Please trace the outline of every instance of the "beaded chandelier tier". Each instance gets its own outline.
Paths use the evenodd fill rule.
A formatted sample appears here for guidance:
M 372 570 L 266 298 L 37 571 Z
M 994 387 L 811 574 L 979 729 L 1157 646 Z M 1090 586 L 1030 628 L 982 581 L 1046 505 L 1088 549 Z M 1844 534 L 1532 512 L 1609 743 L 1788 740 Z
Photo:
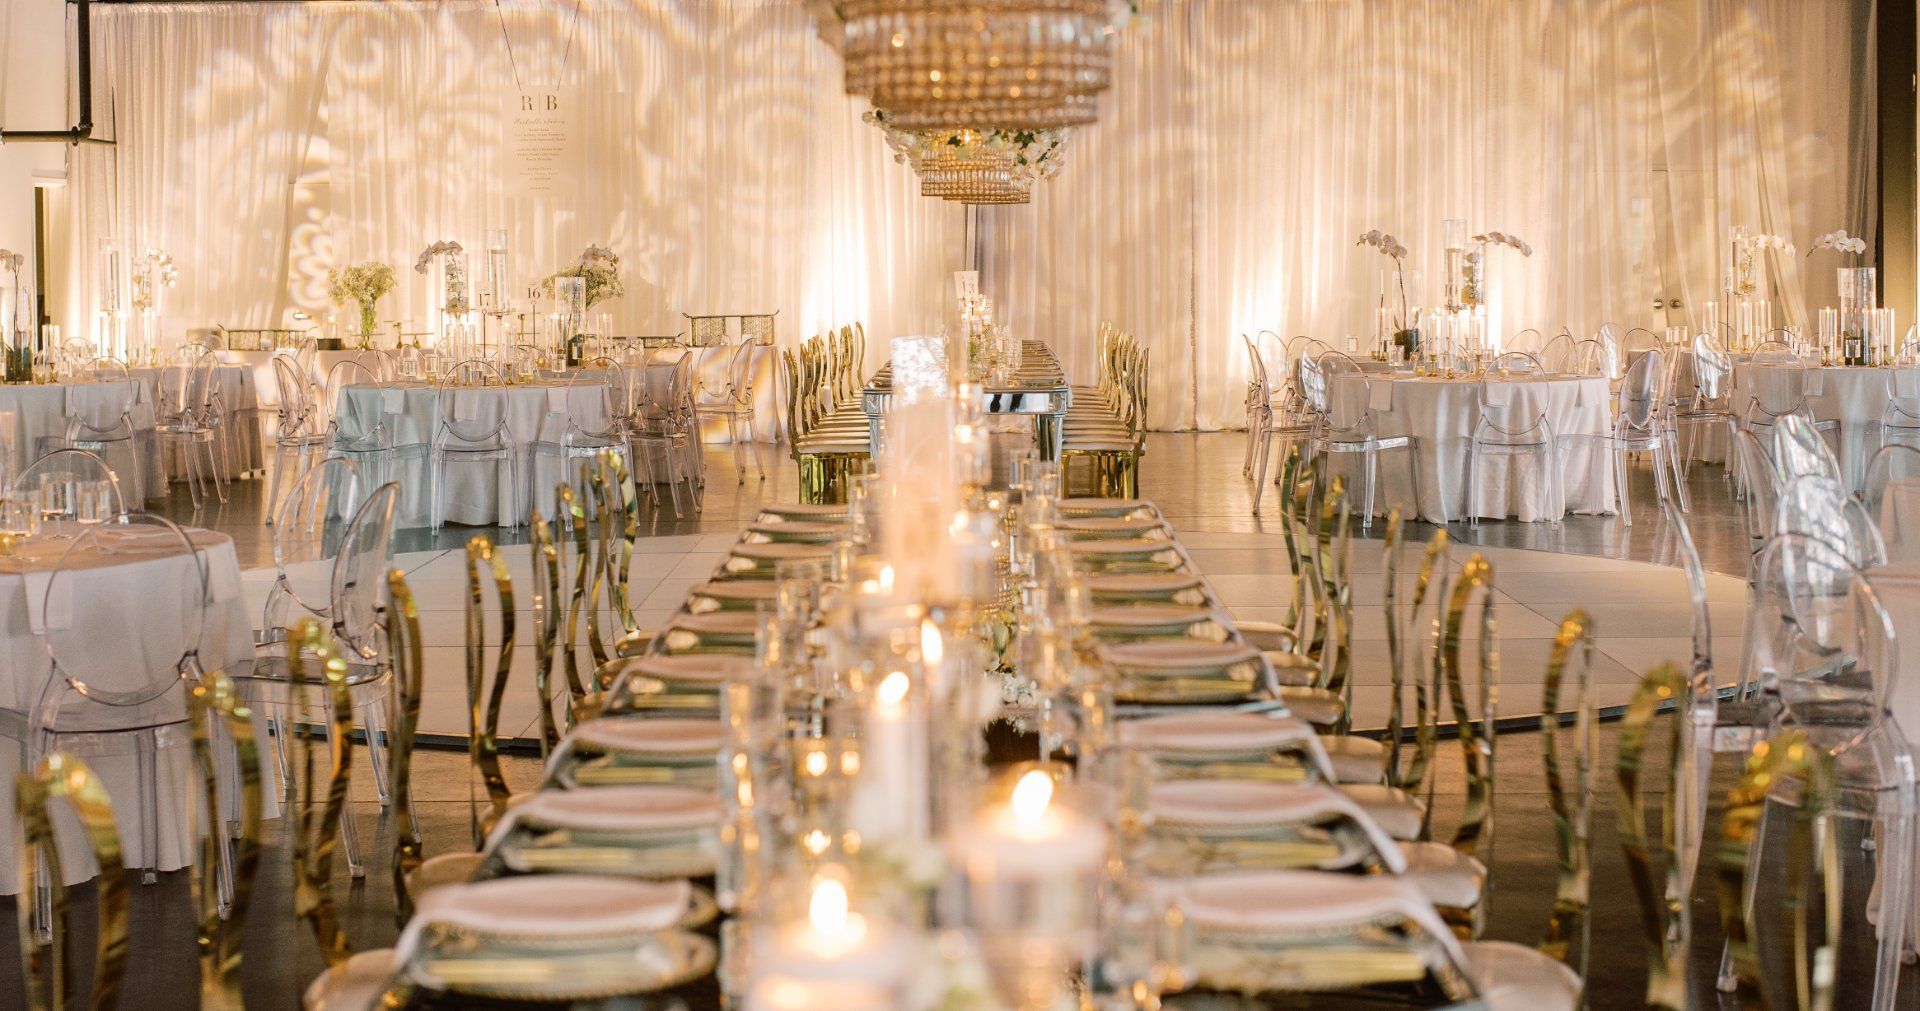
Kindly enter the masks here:
M 898 161 L 910 165 L 922 181 L 922 195 L 968 204 L 1023 204 L 1029 202 L 1033 181 L 1053 176 L 1063 163 L 1067 130 L 1036 131 L 908 130 L 894 126 L 889 113 L 869 112 L 863 118 L 881 128 Z
M 1097 112 L 1095 97 L 1110 85 L 1116 0 L 838 0 L 834 6 L 843 21 L 842 54 L 846 62 L 846 92 L 866 97 L 875 109 L 884 110 L 898 128 L 909 130 L 1047 130 L 1093 123 Z

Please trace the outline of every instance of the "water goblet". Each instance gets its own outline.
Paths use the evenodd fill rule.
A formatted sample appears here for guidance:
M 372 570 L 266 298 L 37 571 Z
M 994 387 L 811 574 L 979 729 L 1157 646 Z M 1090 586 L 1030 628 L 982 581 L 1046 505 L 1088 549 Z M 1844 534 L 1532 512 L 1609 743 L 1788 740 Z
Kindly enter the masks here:
M 102 523 L 113 517 L 111 481 L 103 479 L 75 481 L 73 486 L 75 518 L 82 525 L 94 525 Z

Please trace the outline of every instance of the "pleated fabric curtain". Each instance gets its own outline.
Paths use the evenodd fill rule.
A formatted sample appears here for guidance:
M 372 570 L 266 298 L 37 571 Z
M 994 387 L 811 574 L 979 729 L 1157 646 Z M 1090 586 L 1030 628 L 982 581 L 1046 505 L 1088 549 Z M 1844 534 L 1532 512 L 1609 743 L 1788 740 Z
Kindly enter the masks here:
M 377 259 L 397 268 L 399 287 L 381 303 L 382 318 L 408 319 L 424 330 L 434 285 L 411 268 L 420 251 L 441 239 L 461 242 L 478 277 L 488 229 L 508 231 L 511 274 L 524 285 L 573 263 L 588 243 L 610 246 L 621 256 L 627 295 L 602 305 L 618 333 L 674 333 L 686 328 L 681 313 L 779 312 L 778 329 L 785 341 L 862 320 L 883 354 L 885 335 L 931 331 L 946 310 L 947 276 L 964 258 L 964 213 L 960 206 L 925 200 L 842 89 L 842 65 L 798 5 L 775 0 L 584 0 L 576 5 L 530 0 L 452 3 L 321 3 L 249 6 L 154 5 L 96 10 L 96 37 L 121 128 L 121 144 L 83 162 L 87 211 L 76 231 L 162 246 L 174 255 L 182 279 L 168 310 L 170 329 L 207 324 L 281 326 L 296 307 L 324 315 L 326 268 Z M 583 108 L 583 167 L 570 191 L 545 203 L 512 198 L 501 181 L 512 169 L 505 118 L 514 94 L 568 86 Z M 84 275 L 69 311 L 84 320 L 96 287 L 90 244 L 72 256 Z M 288 143 L 205 147 L 207 136 L 270 140 L 279 133 Z M 228 89 L 261 108 L 224 100 Z
M 1152 347 L 1151 424 L 1172 429 L 1233 427 L 1248 368 L 1239 335 L 1264 329 L 1344 343 L 1372 336 L 1375 307 L 1397 294 L 1387 260 L 1353 240 L 1369 227 L 1394 232 L 1409 248 L 1409 301 L 1441 301 L 1441 220 L 1522 235 L 1536 252 L 1489 251 L 1495 328 L 1524 348 L 1522 333 L 1684 323 L 1719 292 L 1729 228 L 1785 234 L 1802 244 L 1834 227 L 1864 234 L 1874 215 L 1869 5 L 1830 0 L 1140 0 L 1140 18 L 1117 34 L 1116 78 L 1095 125 L 1075 132 L 1060 175 L 1037 185 L 1031 205 L 979 209 L 970 250 L 965 210 L 925 197 L 842 89 L 842 62 L 816 35 L 803 5 L 785 0 L 614 0 L 449 2 L 106 6 L 96 10 L 97 90 L 120 145 L 77 149 L 67 323 L 88 321 L 98 296 L 96 238 L 168 249 L 182 279 L 167 299 L 169 332 L 203 324 L 282 325 L 296 307 L 323 314 L 326 267 L 378 258 L 401 269 L 383 316 L 425 320 L 430 293 L 410 264 L 430 242 L 454 238 L 478 256 L 487 228 L 508 228 L 515 276 L 529 282 L 568 264 L 590 242 L 611 245 L 624 260 L 628 295 L 604 306 L 623 333 L 675 332 L 682 313 L 778 310 L 787 339 L 856 319 L 866 322 L 874 365 L 889 336 L 933 330 L 952 315 L 949 271 L 971 261 L 1015 330 L 1052 341 L 1077 378 L 1091 375 L 1100 320 L 1134 332 Z M 506 96 L 550 84 L 577 87 L 589 125 L 578 189 L 544 210 L 506 198 Z M 1833 300 L 1833 253 L 1768 261 L 1777 321 L 1801 321 Z
M 1655 0 L 1602 4 L 1585 0 L 1146 0 L 1141 21 L 1119 35 L 1118 81 L 1102 102 L 1100 122 L 1075 135 L 1065 169 L 1037 187 L 1033 206 L 982 209 L 984 283 L 1017 324 L 1057 342 L 1076 366 L 1089 368 L 1100 320 L 1131 330 L 1154 347 L 1150 419 L 1155 428 L 1219 428 L 1237 425 L 1248 365 L 1239 335 L 1264 330 L 1368 347 L 1377 305 L 1398 300 L 1389 260 L 1353 240 L 1370 227 L 1390 231 L 1408 246 L 1408 300 L 1416 306 L 1441 302 L 1443 219 L 1524 236 L 1535 255 L 1489 250 L 1494 326 L 1508 339 L 1529 328 L 1590 334 L 1603 322 L 1660 329 L 1716 297 L 1728 229 L 1785 233 L 1801 243 L 1837 227 L 1859 234 L 1870 224 L 1870 68 L 1864 61 L 1865 15 L 1843 0 Z M 1830 255 L 1772 262 L 1777 320 L 1797 321 L 1834 299 Z M 1681 299 L 1680 310 L 1654 309 L 1655 295 Z

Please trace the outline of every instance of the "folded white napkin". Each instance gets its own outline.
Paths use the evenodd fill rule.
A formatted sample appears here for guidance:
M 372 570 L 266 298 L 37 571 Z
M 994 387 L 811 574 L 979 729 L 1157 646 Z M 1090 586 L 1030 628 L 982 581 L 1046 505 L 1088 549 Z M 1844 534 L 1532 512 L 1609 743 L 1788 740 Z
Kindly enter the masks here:
M 1511 403 L 1512 393 L 1512 384 L 1496 381 L 1484 381 L 1482 385 L 1484 402 L 1489 406 L 1504 407 Z
M 1370 410 L 1382 411 L 1388 411 L 1392 410 L 1394 384 L 1389 381 L 1374 381 L 1369 384 L 1368 406 Z
M 55 583 L 52 578 L 54 573 L 51 569 L 30 571 L 24 574 L 29 627 L 34 634 L 44 634 L 49 630 L 63 630 L 72 627 L 72 604 L 71 591 L 73 578 L 71 574 Z M 50 598 L 48 593 L 50 585 L 54 589 Z
M 398 415 L 404 412 L 404 391 L 397 389 L 383 389 L 379 391 L 380 397 L 381 411 L 383 415 Z

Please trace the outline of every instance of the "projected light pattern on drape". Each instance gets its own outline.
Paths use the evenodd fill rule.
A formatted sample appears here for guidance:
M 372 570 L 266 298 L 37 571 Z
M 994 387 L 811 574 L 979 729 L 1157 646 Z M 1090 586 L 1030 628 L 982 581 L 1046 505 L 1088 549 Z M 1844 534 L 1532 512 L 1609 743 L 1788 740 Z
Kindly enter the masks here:
M 576 23 L 574 5 L 516 0 L 497 12 L 491 3 L 270 5 L 258 8 L 145 7 L 98 10 L 95 29 L 121 126 L 120 147 L 83 150 L 78 171 L 87 205 L 80 232 L 162 243 L 182 261 L 183 286 L 171 303 L 169 330 L 210 323 L 281 325 L 294 308 L 327 311 L 316 282 L 331 264 L 379 259 L 403 269 L 381 317 L 427 319 L 428 280 L 408 268 L 422 247 L 446 237 L 480 249 L 487 228 L 507 228 L 516 291 L 571 262 L 588 243 L 609 244 L 622 256 L 627 295 L 604 305 L 619 333 L 672 333 L 685 326 L 680 313 L 781 311 L 780 330 L 788 338 L 860 318 L 877 334 L 933 328 L 945 308 L 946 276 L 962 259 L 963 211 L 920 198 L 842 88 L 839 59 L 817 39 L 800 5 L 770 0 L 585 0 Z M 560 83 L 577 88 L 583 110 L 583 168 L 568 191 L 545 207 L 509 197 L 500 180 L 510 169 L 504 114 L 517 82 L 531 92 Z M 85 307 L 93 265 L 75 259 L 87 282 L 69 301 Z
M 1437 304 L 1442 287 L 1440 222 L 1450 217 L 1528 237 L 1534 257 L 1494 257 L 1495 311 L 1508 337 L 1527 327 L 1590 334 L 1603 321 L 1661 329 L 1668 320 L 1651 308 L 1656 295 L 1682 300 L 1673 322 L 1717 295 L 1723 243 L 1733 224 L 1809 237 L 1845 224 L 1868 225 L 1871 104 L 1859 103 L 1865 15 L 1841 0 L 1332 0 L 1269 2 L 1148 0 L 1143 25 L 1117 36 L 1117 79 L 1096 126 L 1076 133 L 1074 156 L 1028 207 L 984 210 L 985 289 L 993 291 L 1013 329 L 1053 339 L 1076 375 L 1093 368 L 1097 322 L 1108 318 L 1152 343 L 1152 423 L 1157 427 L 1219 427 L 1239 423 L 1248 363 L 1238 335 L 1263 329 L 1319 337 L 1341 347 L 1347 334 L 1371 336 L 1373 307 L 1391 277 L 1379 255 L 1352 243 L 1368 227 L 1389 230 L 1407 243 L 1416 303 Z M 1778 318 L 1799 319 L 1835 299 L 1828 263 L 1781 262 Z
M 1408 243 L 1416 303 L 1439 300 L 1442 219 L 1526 235 L 1537 254 L 1493 260 L 1494 311 L 1508 337 L 1525 327 L 1589 333 L 1603 321 L 1660 328 L 1716 297 L 1723 241 L 1732 225 L 1805 239 L 1837 227 L 1870 231 L 1872 89 L 1862 89 L 1865 13 L 1840 0 L 1142 0 L 1142 20 L 1116 35 L 1116 77 L 1096 125 L 1077 131 L 1066 167 L 1025 206 L 980 211 L 983 280 L 1015 331 L 1053 342 L 1076 377 L 1092 375 L 1097 322 L 1111 319 L 1152 346 L 1151 422 L 1159 428 L 1235 425 L 1247 369 L 1238 334 L 1265 328 L 1331 339 L 1370 334 L 1384 264 L 1352 239 L 1377 226 Z M 506 2 L 511 62 L 492 3 L 452 2 L 109 7 L 96 11 L 97 93 L 112 94 L 120 146 L 77 149 L 70 317 L 88 318 L 97 235 L 172 251 L 183 279 L 169 300 L 169 330 L 216 321 L 265 326 L 312 302 L 326 264 L 379 258 L 404 268 L 427 243 L 447 237 L 479 249 L 486 227 L 510 228 L 515 274 L 528 281 L 562 266 L 590 242 L 611 244 L 622 257 L 629 295 L 606 306 L 623 332 L 679 329 L 678 312 L 779 310 L 784 337 L 859 318 L 876 337 L 934 330 L 948 309 L 946 274 L 965 258 L 963 210 L 922 196 L 842 89 L 841 61 L 816 37 L 802 4 L 775 0 L 586 0 L 576 27 L 569 2 Z M 551 215 L 505 201 L 501 96 L 514 86 L 514 64 L 529 87 L 566 80 L 589 97 L 584 178 Z M 1835 297 L 1825 262 L 1776 264 L 1777 319 L 1798 320 Z M 405 269 L 383 312 L 425 319 L 426 279 Z M 1653 310 L 1656 295 L 1686 308 Z

